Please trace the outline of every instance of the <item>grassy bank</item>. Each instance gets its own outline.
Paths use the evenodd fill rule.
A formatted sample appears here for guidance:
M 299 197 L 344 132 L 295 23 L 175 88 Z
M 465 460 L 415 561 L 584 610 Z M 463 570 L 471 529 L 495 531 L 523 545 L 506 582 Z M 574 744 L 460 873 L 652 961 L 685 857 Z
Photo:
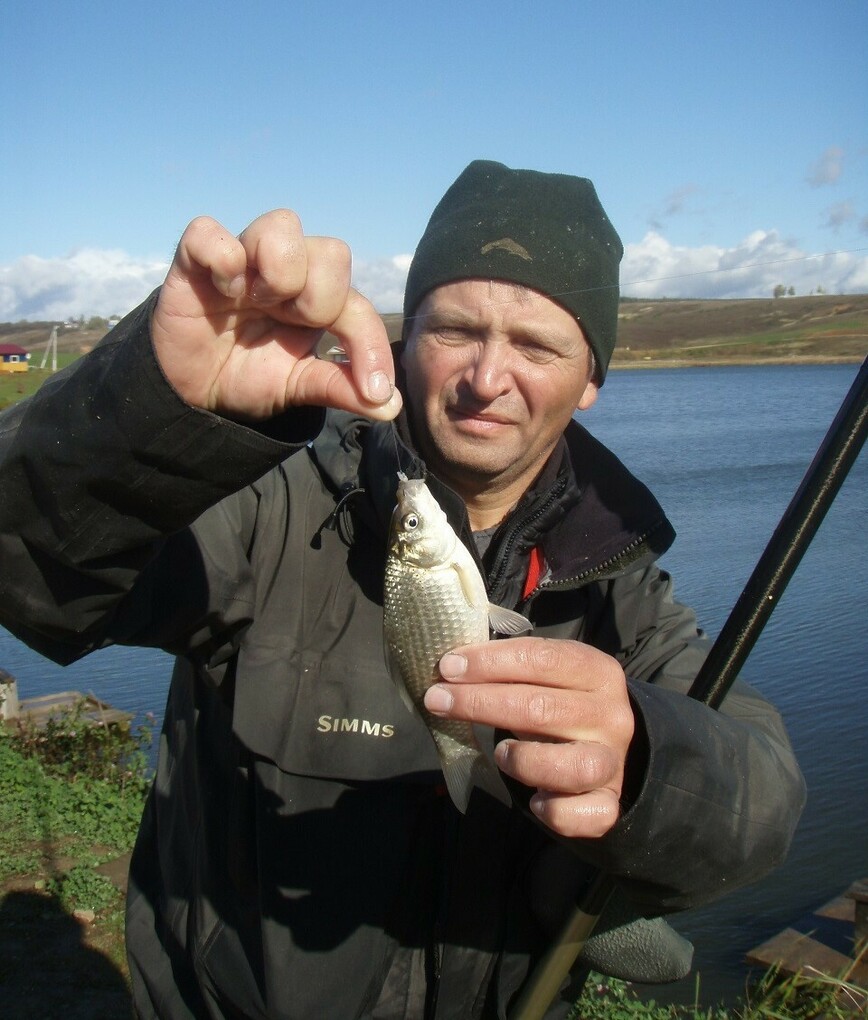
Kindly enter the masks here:
M 123 934 L 123 904 L 129 858 L 148 785 L 145 750 L 150 734 L 85 727 L 74 712 L 40 732 L 29 726 L 0 730 L 0 995 L 5 1015 L 21 1020 L 59 1016 L 74 1020 L 119 1020 L 132 1016 Z M 701 1002 L 701 990 L 690 1007 L 641 1002 L 630 985 L 602 978 L 592 979 L 572 1013 L 572 1020 L 807 1020 L 814 1017 L 836 1020 L 862 1015 L 843 975 L 779 980 L 769 973 L 736 1008 Z
M 80 711 L 74 711 L 40 731 L 30 726 L 0 727 L 0 997 L 3 1015 L 20 1019 L 63 1016 L 75 1020 L 118 1020 L 132 1015 L 124 950 L 123 913 L 128 863 L 149 782 L 144 751 L 150 734 L 82 725 Z

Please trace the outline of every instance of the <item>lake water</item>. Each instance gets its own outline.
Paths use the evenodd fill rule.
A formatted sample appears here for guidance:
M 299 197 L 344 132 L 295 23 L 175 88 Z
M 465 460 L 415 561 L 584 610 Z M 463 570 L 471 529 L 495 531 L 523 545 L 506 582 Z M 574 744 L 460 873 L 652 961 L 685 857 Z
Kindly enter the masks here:
M 862 452 L 743 671 L 782 711 L 808 783 L 810 797 L 787 862 L 767 879 L 708 908 L 680 915 L 674 925 L 694 942 L 703 1000 L 733 999 L 743 991 L 746 972 L 741 962 L 745 952 L 868 873 L 867 797 L 865 791 L 868 727 L 865 698 L 868 654 L 866 536 L 868 516 L 868 457 Z M 662 563 L 675 576 L 677 597 L 696 608 L 701 624 L 713 637 L 718 632 L 809 465 L 857 371 L 858 365 L 617 371 L 610 374 L 597 405 L 581 419 L 652 488 L 676 527 L 679 539 Z M 89 692 L 142 718 L 151 711 L 160 724 L 171 665 L 168 655 L 148 650 L 109 648 L 63 670 L 38 656 L 0 629 L 0 666 L 17 677 L 22 698 L 69 689 Z M 693 1001 L 696 973 L 679 984 L 650 990 L 659 1001 Z

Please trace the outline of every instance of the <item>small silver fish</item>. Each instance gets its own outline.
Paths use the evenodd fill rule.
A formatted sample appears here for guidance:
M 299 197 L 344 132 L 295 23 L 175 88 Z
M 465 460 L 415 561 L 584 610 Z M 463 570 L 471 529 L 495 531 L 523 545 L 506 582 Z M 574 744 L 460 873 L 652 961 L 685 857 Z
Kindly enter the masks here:
M 439 718 L 428 713 L 422 701 L 426 690 L 440 679 L 437 665 L 443 654 L 463 644 L 479 643 L 489 640 L 489 626 L 498 633 L 517 634 L 532 628 L 528 620 L 516 612 L 489 604 L 485 584 L 474 559 L 453 530 L 445 514 L 422 479 L 408 479 L 399 472 L 397 503 L 392 519 L 385 575 L 384 622 L 386 645 L 393 676 L 407 706 L 420 712 L 435 742 L 449 793 L 458 810 L 465 812 L 473 787 L 477 786 L 504 801 L 509 801 L 500 773 L 479 748 L 470 723 Z

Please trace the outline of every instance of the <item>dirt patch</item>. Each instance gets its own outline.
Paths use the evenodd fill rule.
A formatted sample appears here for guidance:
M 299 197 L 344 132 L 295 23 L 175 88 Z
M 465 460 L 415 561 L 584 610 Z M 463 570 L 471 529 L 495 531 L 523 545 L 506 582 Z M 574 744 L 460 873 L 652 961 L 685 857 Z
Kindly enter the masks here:
M 109 879 L 125 896 L 127 891 L 128 877 L 131 854 L 127 853 L 98 866 L 93 870 Z

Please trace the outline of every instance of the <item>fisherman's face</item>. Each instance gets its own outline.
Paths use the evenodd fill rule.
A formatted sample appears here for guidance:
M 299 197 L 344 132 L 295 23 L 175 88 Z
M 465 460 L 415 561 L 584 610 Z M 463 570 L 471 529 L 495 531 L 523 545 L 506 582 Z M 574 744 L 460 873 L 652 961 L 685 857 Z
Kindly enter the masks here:
M 595 402 L 598 386 L 592 381 L 590 349 L 579 325 L 566 310 L 538 292 L 510 283 L 472 279 L 446 284 L 428 293 L 416 310 L 402 359 L 406 374 L 407 406 L 417 444 L 430 469 L 466 498 L 492 488 L 524 491 L 534 482 L 575 410 L 585 410 Z

